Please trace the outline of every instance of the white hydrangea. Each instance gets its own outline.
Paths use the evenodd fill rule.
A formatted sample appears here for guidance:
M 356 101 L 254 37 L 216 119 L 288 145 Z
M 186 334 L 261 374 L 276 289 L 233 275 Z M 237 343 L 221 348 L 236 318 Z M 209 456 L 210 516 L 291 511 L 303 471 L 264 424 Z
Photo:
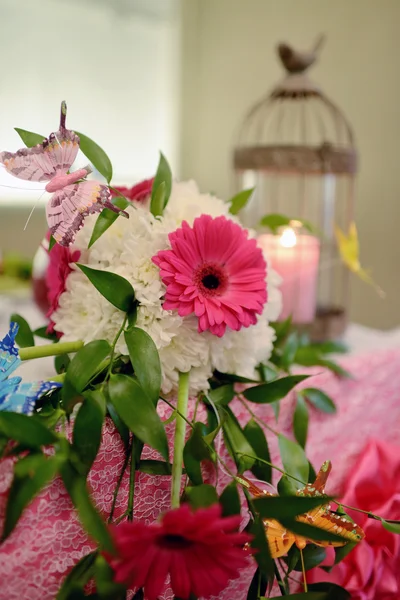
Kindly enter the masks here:
M 142 328 L 152 337 L 159 352 L 163 372 L 162 391 L 167 393 L 176 391 L 179 371 L 191 371 L 190 381 L 192 394 L 209 389 L 208 381 L 214 369 L 253 378 L 258 363 L 270 356 L 275 332 L 268 324 L 269 320 L 276 319 L 281 309 L 281 297 L 278 287 L 280 278 L 270 270 L 267 277 L 268 301 L 256 325 L 237 331 L 228 330 L 221 339 L 208 332 L 199 334 L 197 330 L 197 319 L 192 316 L 182 318 L 175 312 L 163 310 L 162 305 L 165 287 L 160 278 L 158 267 L 154 265 L 151 259 L 158 251 L 169 247 L 168 234 L 178 228 L 184 219 L 191 225 L 196 217 L 206 213 L 214 217 L 221 215 L 231 218 L 228 204 L 213 196 L 200 193 L 195 182 L 173 183 L 170 200 L 161 219 L 155 219 L 149 211 L 148 204 L 136 204 L 128 208 L 129 219 L 119 218 L 89 250 L 88 244 L 98 215 L 88 217 L 82 230 L 77 234 L 74 247 L 81 251 L 81 262 L 91 267 L 116 273 L 127 279 L 132 284 L 139 304 L 137 326 Z M 80 270 L 76 267 L 67 279 L 66 290 L 60 297 L 58 309 L 52 315 L 56 331 L 63 332 L 65 341 L 81 339 L 86 343 L 95 339 L 105 339 L 112 343 L 122 323 L 124 314 L 104 299 Z M 117 343 L 116 352 L 128 354 L 123 335 Z

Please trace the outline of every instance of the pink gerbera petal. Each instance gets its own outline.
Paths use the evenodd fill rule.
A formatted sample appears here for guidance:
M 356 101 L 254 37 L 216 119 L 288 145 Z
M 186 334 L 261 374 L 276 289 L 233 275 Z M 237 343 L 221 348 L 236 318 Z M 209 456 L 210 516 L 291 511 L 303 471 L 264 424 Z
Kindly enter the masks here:
M 166 288 L 164 306 L 166 310 L 177 310 L 180 316 L 195 314 L 198 319 L 199 333 L 208 330 L 216 336 L 223 337 L 227 327 L 235 330 L 255 324 L 267 300 L 266 279 L 266 264 L 261 251 L 253 239 L 248 239 L 248 231 L 224 216 L 213 218 L 207 214 L 195 219 L 192 228 L 184 221 L 181 227 L 169 235 L 171 250 L 161 250 L 152 260 L 160 269 L 160 276 Z

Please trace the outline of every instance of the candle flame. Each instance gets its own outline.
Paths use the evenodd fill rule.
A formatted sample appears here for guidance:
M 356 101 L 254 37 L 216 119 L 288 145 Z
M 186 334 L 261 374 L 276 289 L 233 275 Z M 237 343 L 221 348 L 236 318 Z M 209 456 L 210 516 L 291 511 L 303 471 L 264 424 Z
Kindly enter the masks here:
M 289 227 L 287 228 L 285 228 L 285 229 L 280 237 L 279 241 L 280 245 L 286 248 L 290 248 L 295 246 L 297 243 L 297 239 L 296 234 L 293 228 Z

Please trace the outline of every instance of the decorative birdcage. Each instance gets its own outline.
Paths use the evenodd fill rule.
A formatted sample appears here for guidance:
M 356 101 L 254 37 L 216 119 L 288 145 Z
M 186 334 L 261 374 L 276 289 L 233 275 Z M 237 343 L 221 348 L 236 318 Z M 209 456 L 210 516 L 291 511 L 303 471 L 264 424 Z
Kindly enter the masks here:
M 336 225 L 347 231 L 353 216 L 355 175 L 357 170 L 357 156 L 352 129 L 343 113 L 308 76 L 307 71 L 315 61 L 322 42 L 321 37 L 313 51 L 301 53 L 284 44 L 278 45 L 278 53 L 286 71 L 286 76 L 269 94 L 254 105 L 247 114 L 241 127 L 238 142 L 234 150 L 235 187 L 237 191 L 254 187 L 255 191 L 240 215 L 245 225 L 258 231 L 260 241 L 267 250 L 270 264 L 282 277 L 283 309 L 280 320 L 291 314 L 293 323 L 307 330 L 315 341 L 341 337 L 345 329 L 348 315 L 349 293 L 348 271 L 340 260 L 335 234 Z M 271 230 L 264 225 L 284 223 L 283 228 Z M 289 224 L 281 215 L 293 219 Z M 267 215 L 275 215 L 268 219 L 262 219 Z

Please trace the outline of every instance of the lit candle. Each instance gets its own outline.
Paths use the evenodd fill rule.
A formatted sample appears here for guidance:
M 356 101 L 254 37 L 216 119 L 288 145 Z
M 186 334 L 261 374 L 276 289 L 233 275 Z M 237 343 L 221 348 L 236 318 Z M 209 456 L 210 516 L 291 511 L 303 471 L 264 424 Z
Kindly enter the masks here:
M 266 254 L 268 263 L 282 278 L 281 288 L 283 305 L 279 320 L 283 320 L 292 315 L 293 323 L 301 324 L 310 323 L 314 320 L 316 309 L 317 281 L 320 247 L 319 240 L 314 236 L 303 234 L 297 234 L 293 228 L 287 226 L 280 235 L 265 234 L 258 236 L 258 242 Z

